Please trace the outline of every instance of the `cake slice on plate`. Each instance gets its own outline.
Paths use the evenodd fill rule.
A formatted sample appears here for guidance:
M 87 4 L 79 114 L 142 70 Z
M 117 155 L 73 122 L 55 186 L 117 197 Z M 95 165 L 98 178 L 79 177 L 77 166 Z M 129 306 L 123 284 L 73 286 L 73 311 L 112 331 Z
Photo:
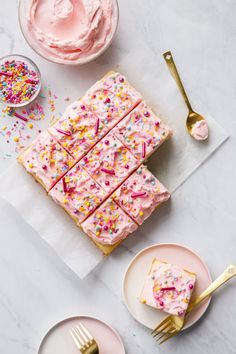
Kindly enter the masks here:
M 93 113 L 88 109 L 82 101 L 77 101 L 68 106 L 68 107 L 63 115 L 53 126 L 49 128 L 49 131 L 70 155 L 74 157 L 78 161 L 107 133 L 108 129 L 104 126 L 99 118 Z
M 140 302 L 173 315 L 184 316 L 189 304 L 194 287 L 196 279 L 195 273 L 186 270 L 176 265 L 161 261 L 155 258 L 153 261 L 144 286 L 140 296 Z
M 80 163 L 86 170 L 103 188 L 107 193 L 111 193 L 115 189 L 138 167 L 139 163 L 138 161 L 122 143 L 110 132 L 97 144 L 90 151 L 81 161 Z
M 48 131 L 44 131 L 35 140 L 18 158 L 19 163 L 23 165 L 25 168 L 35 179 L 38 182 L 48 191 L 53 187 L 56 183 L 75 163 L 75 161 L 61 145 L 50 135 Z
M 112 197 L 120 206 L 129 215 L 140 225 L 147 219 L 158 206 L 170 198 L 170 193 L 147 168 L 146 166 L 142 165 L 113 193 Z
M 137 107 L 128 114 L 114 129 L 114 133 L 119 140 L 133 153 L 136 158 L 142 161 L 146 159 L 166 140 L 173 134 L 170 128 L 159 119 L 151 109 L 145 102 L 141 102 Z
M 102 250 L 105 255 L 108 255 L 114 248 L 120 244 L 120 242 L 137 229 L 138 225 L 114 202 L 110 197 L 91 215 L 82 223 L 82 228 L 87 235 L 94 241 L 98 248 Z
M 109 129 L 113 128 L 116 124 L 132 110 L 141 100 L 141 94 L 137 90 L 132 87 L 124 76 L 117 72 L 110 71 L 103 78 L 95 83 L 85 94 L 82 99 L 89 109 L 97 115 L 105 126 Z
M 49 194 L 53 199 L 56 203 L 63 207 L 64 210 L 80 225 L 103 201 L 106 198 L 107 194 L 90 176 L 79 164 L 76 164 L 61 180 L 50 190 Z

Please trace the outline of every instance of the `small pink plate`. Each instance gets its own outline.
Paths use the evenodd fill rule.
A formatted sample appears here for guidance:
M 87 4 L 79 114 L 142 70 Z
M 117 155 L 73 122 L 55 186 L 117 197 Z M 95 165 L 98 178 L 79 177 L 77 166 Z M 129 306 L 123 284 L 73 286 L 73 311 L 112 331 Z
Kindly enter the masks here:
M 204 261 L 195 253 L 190 249 L 178 244 L 158 244 L 144 249 L 135 256 L 129 265 L 125 274 L 123 286 L 123 291 L 124 301 L 129 311 L 136 320 L 145 326 L 153 330 L 161 320 L 166 317 L 166 313 L 143 304 L 139 303 L 139 295 L 145 282 L 146 277 L 151 265 L 152 260 L 156 257 L 164 261 L 178 265 L 188 270 L 196 273 L 197 279 L 192 299 L 199 295 L 207 288 L 212 281 L 209 271 Z M 186 318 L 184 329 L 188 328 L 198 321 L 205 312 L 210 302 L 211 298 L 207 299 L 188 315 Z
M 39 349 L 38 354 L 63 354 L 67 353 L 72 354 L 79 354 L 79 351 L 75 345 L 70 334 L 70 330 L 81 322 L 85 326 L 95 339 L 97 341 L 99 348 L 99 354 L 109 354 L 113 353 L 120 354 L 125 354 L 125 350 L 121 339 L 117 332 L 112 328 L 103 322 L 97 319 L 92 317 L 82 316 L 77 316 L 66 319 L 58 323 L 50 329 L 43 339 Z

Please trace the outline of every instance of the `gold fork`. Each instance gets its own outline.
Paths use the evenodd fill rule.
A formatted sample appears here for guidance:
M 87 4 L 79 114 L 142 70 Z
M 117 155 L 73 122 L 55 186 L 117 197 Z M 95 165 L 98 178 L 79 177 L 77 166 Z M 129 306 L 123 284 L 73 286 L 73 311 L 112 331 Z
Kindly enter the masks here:
M 185 317 L 181 317 L 173 315 L 168 315 L 152 332 L 153 337 L 157 337 L 157 341 L 161 344 L 168 340 L 175 335 L 182 329 L 184 325 Z M 199 295 L 195 300 L 191 302 L 186 312 L 186 315 L 205 299 L 209 296 L 218 288 L 226 282 L 236 275 L 236 266 L 230 264 L 219 277 L 215 281 L 210 284 L 208 288 Z
M 99 354 L 99 349 L 97 344 L 95 340 L 89 332 L 82 323 L 79 323 L 78 326 L 74 327 L 70 332 L 71 335 L 77 348 L 79 349 L 82 354 Z

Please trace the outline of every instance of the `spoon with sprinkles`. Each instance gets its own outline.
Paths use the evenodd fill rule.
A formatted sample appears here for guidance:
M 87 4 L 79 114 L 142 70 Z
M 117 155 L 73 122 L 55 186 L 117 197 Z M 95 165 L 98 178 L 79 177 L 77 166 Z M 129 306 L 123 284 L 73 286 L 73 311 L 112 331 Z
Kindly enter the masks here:
M 39 70 L 36 65 L 29 59 L 23 56 L 17 55 L 10 55 L 12 56 L 7 56 L 0 59 L 0 100 L 5 104 L 10 107 L 22 107 L 32 102 L 38 95 L 40 91 L 41 87 L 41 76 Z

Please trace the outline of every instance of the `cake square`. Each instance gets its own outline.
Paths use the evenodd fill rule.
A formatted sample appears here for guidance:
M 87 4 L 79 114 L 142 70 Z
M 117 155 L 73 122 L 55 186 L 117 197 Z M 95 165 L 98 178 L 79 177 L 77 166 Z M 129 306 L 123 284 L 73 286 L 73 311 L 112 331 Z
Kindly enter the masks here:
M 82 101 L 77 101 L 69 105 L 62 117 L 51 127 L 49 129 L 50 132 L 69 154 L 74 157 L 77 161 L 81 159 L 90 149 L 94 144 L 98 141 L 107 133 L 107 129 L 102 123 L 100 119 L 93 113 L 88 109 Z
M 95 112 L 105 126 L 110 129 L 112 128 L 135 107 L 141 100 L 141 94 L 134 89 L 128 82 L 124 76 L 117 72 L 109 72 L 105 77 L 95 83 L 87 92 L 83 98 L 83 100 L 92 112 Z
M 162 203 L 166 201 L 170 198 L 170 193 L 147 168 L 146 166 L 142 165 L 112 194 L 112 197 L 127 214 L 129 215 L 140 225 L 145 221 L 158 206 Z
M 188 307 L 195 283 L 196 279 L 195 273 L 190 272 L 176 265 L 161 261 L 155 258 L 152 263 L 151 268 L 149 272 L 143 289 L 140 296 L 140 302 L 173 315 L 184 316 Z
M 86 218 L 90 214 L 101 204 L 107 195 L 105 191 L 101 188 L 99 184 L 95 182 L 85 170 L 77 163 L 71 170 L 67 172 L 65 176 L 50 190 L 49 194 L 53 199 L 56 203 L 63 207 L 63 208 L 76 222 L 78 224 L 82 223 Z
M 48 191 L 52 188 L 55 184 L 75 163 L 75 161 L 59 143 L 50 135 L 48 131 L 42 132 L 30 146 L 30 147 L 23 152 L 18 158 L 18 160 L 33 177 Z
M 137 107 L 128 114 L 114 129 L 114 133 L 117 138 L 134 154 L 136 158 L 143 161 L 149 157 L 172 133 L 171 129 L 160 120 L 151 109 L 145 102 L 141 102 Z
M 82 223 L 82 228 L 87 235 L 103 250 L 103 246 L 113 246 L 120 243 L 124 239 L 130 234 L 137 229 L 137 224 L 115 203 L 110 197 L 90 216 Z
M 137 168 L 139 164 L 137 160 L 123 144 L 110 132 L 97 144 L 90 151 L 80 162 L 80 163 L 87 171 L 104 189 L 107 193 L 111 193 L 115 189 L 129 176 L 133 170 Z

